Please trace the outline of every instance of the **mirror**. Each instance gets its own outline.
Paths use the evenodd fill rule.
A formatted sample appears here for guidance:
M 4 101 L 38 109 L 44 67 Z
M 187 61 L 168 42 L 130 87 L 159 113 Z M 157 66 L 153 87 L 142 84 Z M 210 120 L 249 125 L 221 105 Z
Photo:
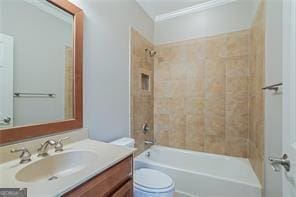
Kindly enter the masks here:
M 46 1 L 19 0 L 15 1 L 7 0 L 1 0 L 1 9 L 3 9 L 1 19 L 2 27 L 0 37 L 1 48 L 0 63 L 0 83 L 6 86 L 1 87 L 0 96 L 1 101 L 0 112 L 0 128 L 28 125 L 55 121 L 73 118 L 73 43 L 73 16 Z
M 44 125 L 43 129 L 48 130 L 47 133 L 64 130 L 68 128 L 75 128 L 81 124 L 82 94 L 82 80 L 81 76 L 82 58 L 82 11 L 70 2 L 62 0 L 1 0 L 0 5 L 0 117 L 1 142 L 3 139 L 3 133 L 14 131 L 14 135 L 18 136 L 17 132 L 22 132 L 22 130 L 16 130 L 13 128 L 26 128 L 33 129 Z M 70 125 L 70 121 L 74 121 L 78 118 L 80 123 Z M 32 136 L 39 136 L 37 129 Z M 16 139 L 12 135 L 9 141 Z M 63 127 L 63 122 L 69 124 Z M 56 127 L 55 123 L 59 123 L 58 128 Z

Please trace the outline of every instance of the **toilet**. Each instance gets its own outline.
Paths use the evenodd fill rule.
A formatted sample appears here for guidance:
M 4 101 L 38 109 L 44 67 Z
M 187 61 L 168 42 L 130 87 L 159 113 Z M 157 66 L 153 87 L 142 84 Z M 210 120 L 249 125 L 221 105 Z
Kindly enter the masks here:
M 137 197 L 173 197 L 175 188 L 175 185 L 173 181 L 169 176 L 164 173 L 157 170 L 145 168 L 141 168 L 134 171 L 134 196 Z
M 141 168 L 134 171 L 134 197 L 173 197 L 174 195 L 175 188 L 175 184 L 173 180 L 169 176 L 162 172 L 157 170 L 146 168 Z M 117 140 L 110 142 L 112 144 L 123 146 L 130 148 L 134 148 L 135 141 L 134 139 L 125 137 L 126 138 L 121 138 Z
M 115 145 L 124 146 L 128 148 L 134 148 L 135 142 L 136 141 L 132 138 L 124 137 L 119 139 L 118 139 L 110 142 L 110 143 Z

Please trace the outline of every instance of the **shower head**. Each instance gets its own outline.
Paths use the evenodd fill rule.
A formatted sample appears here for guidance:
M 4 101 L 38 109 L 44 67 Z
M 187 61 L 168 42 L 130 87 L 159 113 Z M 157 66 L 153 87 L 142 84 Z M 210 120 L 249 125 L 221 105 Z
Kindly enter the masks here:
M 150 57 L 154 57 L 155 56 L 157 52 L 155 50 L 148 48 L 147 49 L 146 47 L 145 52 L 148 52 Z

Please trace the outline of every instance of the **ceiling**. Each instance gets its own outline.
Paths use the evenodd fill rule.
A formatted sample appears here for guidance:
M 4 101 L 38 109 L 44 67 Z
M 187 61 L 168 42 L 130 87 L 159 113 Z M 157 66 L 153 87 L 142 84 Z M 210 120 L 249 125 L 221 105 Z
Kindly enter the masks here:
M 170 13 L 186 8 L 200 4 L 210 1 L 211 0 L 136 0 L 139 4 L 150 17 L 151 17 L 154 21 L 157 17 L 158 16 Z

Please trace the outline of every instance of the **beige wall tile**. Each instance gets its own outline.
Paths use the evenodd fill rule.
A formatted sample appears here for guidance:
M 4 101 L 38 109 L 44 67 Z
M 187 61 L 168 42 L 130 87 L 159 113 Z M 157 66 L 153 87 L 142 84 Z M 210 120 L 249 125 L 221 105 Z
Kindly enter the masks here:
M 200 39 L 196 39 L 156 46 L 158 52 L 158 56 L 154 62 L 155 78 L 155 128 L 157 133 L 156 138 L 161 138 L 159 141 L 174 147 L 182 147 L 186 149 L 238 156 L 248 157 L 249 120 L 249 58 L 249 48 L 250 30 L 236 32 Z
M 155 136 L 157 144 L 159 144 L 165 146 L 170 146 L 169 137 L 169 130 L 158 130 L 155 132 Z
M 195 62 L 193 62 L 187 65 L 187 73 L 186 78 L 190 80 L 190 79 L 195 80 L 204 80 L 205 68 L 205 59 L 199 59 Z
M 170 112 L 170 103 L 171 98 L 169 97 L 160 97 L 154 100 L 156 101 L 154 103 L 155 107 L 155 113 L 156 115 L 161 114 L 169 114 Z
M 205 106 L 204 98 L 196 97 L 186 97 L 185 100 L 185 113 L 188 114 L 195 114 L 204 116 L 204 104 Z
M 143 121 L 149 121 L 155 129 L 155 138 L 159 144 L 180 148 L 249 158 L 256 173 L 262 184 L 264 172 L 263 163 L 264 153 L 264 97 L 261 89 L 264 83 L 264 22 L 264 4 L 261 3 L 253 23 L 251 29 L 198 39 L 194 39 L 180 42 L 161 45 L 154 47 L 157 51 L 154 61 L 145 55 L 144 49 L 148 47 L 153 48 L 153 45 L 137 32 L 132 32 L 132 80 L 131 84 L 132 88 L 132 130 L 133 135 L 136 139 L 136 145 L 140 152 L 146 148 L 143 143 L 144 139 L 153 137 L 153 132 L 145 136 L 140 130 Z M 145 69 L 151 72 L 154 77 L 154 92 L 149 96 L 141 94 L 137 89 L 140 83 L 138 78 L 133 77 L 139 74 L 141 69 Z M 153 102 L 148 102 L 150 98 Z
M 230 34 L 227 35 L 225 41 L 226 50 L 225 55 L 228 57 L 238 56 L 247 55 L 249 51 L 249 30 L 244 30 L 246 31 L 237 32 Z
M 159 98 L 160 97 L 172 97 L 172 82 L 170 81 L 160 81 L 156 80 L 155 83 L 154 92 L 155 90 L 155 97 Z
M 170 125 L 171 125 L 170 129 L 169 138 L 169 142 L 170 146 L 173 146 L 179 148 L 185 148 L 185 132 L 184 132 L 186 128 L 186 115 L 184 114 L 175 113 L 170 115 Z
M 204 130 L 205 128 L 204 119 L 203 115 L 195 114 L 187 114 L 186 117 L 186 127 L 185 132 L 186 130 L 185 136 L 185 140 L 186 148 L 191 150 L 200 151 L 204 151 Z
M 169 80 L 171 79 L 170 70 L 170 64 L 167 62 L 160 62 L 162 63 L 157 63 L 157 69 L 155 69 L 155 77 L 156 75 L 155 79 L 157 79 L 159 81 L 164 81 Z
M 212 97 L 207 97 L 205 100 L 205 112 L 207 116 L 210 115 L 220 116 L 224 117 L 225 115 L 225 100 L 223 96 L 216 96 L 218 97 L 210 96 Z
M 222 80 L 225 78 L 225 61 L 222 60 L 224 59 L 215 58 L 209 59 L 211 58 L 207 58 L 204 63 L 205 65 L 205 75 L 206 79 L 210 77 L 213 78 L 218 78 Z
M 153 49 L 153 45 L 148 41 L 140 34 L 134 30 L 131 30 L 131 94 L 130 92 L 131 100 L 131 132 L 132 136 L 135 140 L 135 145 L 138 150 L 137 150 L 136 154 L 139 154 L 147 148 L 144 144 L 144 140 L 150 140 L 154 139 L 154 129 L 153 131 L 154 123 L 154 73 L 154 60 L 145 52 L 145 48 L 149 48 Z M 143 73 L 150 76 L 150 91 L 142 90 L 141 85 L 141 74 Z M 142 128 L 146 122 L 151 128 L 149 132 L 145 134 L 143 133 Z
M 187 92 L 185 91 L 187 90 L 186 87 L 187 81 L 183 79 L 179 80 L 174 80 L 170 81 L 171 86 L 169 87 L 170 89 L 170 96 L 176 98 L 183 98 L 185 97 Z
M 198 78 L 196 79 L 190 79 L 186 80 L 186 83 L 184 87 L 182 88 L 185 90 L 185 94 L 184 97 L 194 97 L 203 98 L 205 94 L 204 93 L 204 79 L 202 78 Z
M 205 42 L 205 49 L 206 49 L 205 53 L 205 57 L 212 60 L 219 57 L 224 55 L 225 53 L 225 38 L 226 38 L 224 34 L 223 34 L 219 36 L 209 37 L 207 38 Z
M 238 137 L 248 139 L 249 130 L 248 127 L 248 114 L 246 113 L 247 114 L 242 113 L 242 114 L 226 113 L 226 124 L 225 122 L 226 128 L 225 126 L 226 137 Z
M 205 113 L 205 131 L 206 135 L 210 135 L 220 137 L 224 139 L 225 137 L 225 118 L 224 116 L 214 115 L 210 113 Z
M 170 115 L 185 115 L 186 111 L 185 104 L 185 98 L 183 97 L 175 97 L 170 99 L 169 107 L 169 111 Z
M 240 56 L 229 58 L 227 58 L 226 65 L 226 77 L 248 77 L 249 75 L 249 55 L 242 55 L 244 56 Z
M 220 97 L 222 100 L 225 96 L 225 81 L 223 76 L 216 77 L 212 77 L 210 76 L 206 79 L 205 88 L 205 95 L 206 99 Z
M 205 138 L 205 146 L 204 148 L 205 152 L 213 153 L 218 154 L 225 154 L 225 139 L 223 137 L 215 136 L 206 135 Z
M 261 1 L 259 6 L 257 10 L 256 16 L 253 22 L 250 32 L 250 69 L 249 96 L 250 104 L 249 113 L 250 111 L 249 120 L 249 158 L 251 162 L 253 168 L 263 187 L 264 181 L 264 116 L 264 98 L 263 93 L 261 88 L 264 86 L 264 63 L 265 56 L 264 58 L 265 48 L 264 50 L 265 43 L 264 39 L 265 31 L 265 8 L 264 1 Z
M 248 155 L 248 139 L 246 138 L 239 138 L 231 137 L 226 140 L 226 151 L 225 149 L 226 155 L 228 155 L 242 157 L 247 157 Z

